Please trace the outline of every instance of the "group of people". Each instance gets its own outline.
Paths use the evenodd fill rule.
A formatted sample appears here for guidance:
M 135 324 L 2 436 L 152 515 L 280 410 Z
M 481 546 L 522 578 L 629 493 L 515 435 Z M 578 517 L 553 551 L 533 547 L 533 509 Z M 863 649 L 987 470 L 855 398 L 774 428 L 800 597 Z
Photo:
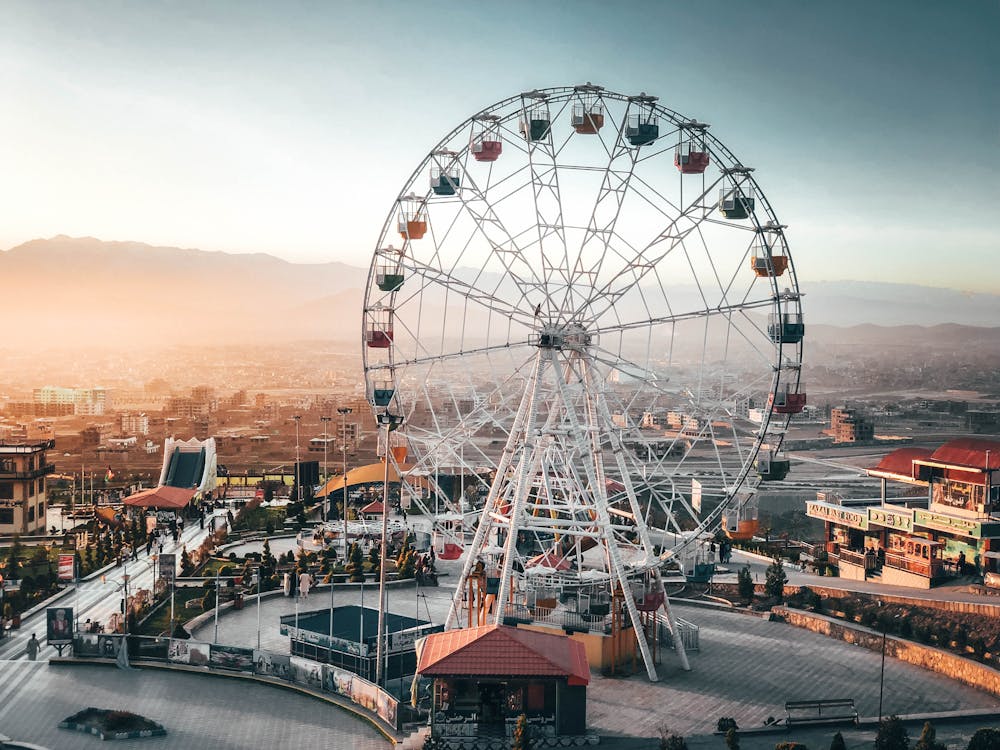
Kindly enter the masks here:
M 718 552 L 719 563 L 726 564 L 731 562 L 732 554 L 732 544 L 728 539 L 720 541 L 718 548 L 714 540 L 710 545 L 710 551 L 713 558 L 717 550 Z

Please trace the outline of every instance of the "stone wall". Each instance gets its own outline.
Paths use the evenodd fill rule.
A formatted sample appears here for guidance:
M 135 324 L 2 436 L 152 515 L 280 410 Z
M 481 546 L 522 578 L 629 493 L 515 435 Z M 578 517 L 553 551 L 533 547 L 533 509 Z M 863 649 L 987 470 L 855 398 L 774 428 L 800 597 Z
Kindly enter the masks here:
M 943 610 L 947 611 L 981 615 L 1000 618 L 1000 604 L 985 603 L 981 602 L 949 601 L 926 598 L 911 597 L 872 592 L 854 591 L 848 589 L 816 585 L 808 585 L 809 588 L 822 596 L 839 597 L 854 595 L 876 599 L 889 603 Z M 803 586 L 785 586 L 785 595 L 789 596 L 799 591 Z
M 886 654 L 900 660 L 932 671 L 1000 697 L 1000 671 L 979 663 L 939 649 L 891 636 L 886 636 Z M 858 625 L 854 625 L 819 614 L 783 607 L 775 607 L 773 611 L 783 617 L 789 624 L 879 652 L 882 648 L 883 636 L 881 632 Z

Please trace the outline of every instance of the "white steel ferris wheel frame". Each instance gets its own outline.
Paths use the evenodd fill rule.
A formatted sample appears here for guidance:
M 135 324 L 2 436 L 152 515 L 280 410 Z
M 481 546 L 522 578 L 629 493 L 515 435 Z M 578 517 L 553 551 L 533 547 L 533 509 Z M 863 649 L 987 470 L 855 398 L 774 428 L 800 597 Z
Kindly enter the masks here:
M 719 526 L 723 512 L 737 510 L 755 491 L 754 461 L 765 442 L 777 451 L 787 422 L 764 398 L 782 389 L 800 393 L 801 342 L 777 340 L 759 319 L 762 312 L 802 321 L 798 284 L 782 226 L 752 174 L 706 127 L 658 104 L 654 97 L 622 95 L 589 85 L 532 91 L 501 101 L 467 119 L 438 143 L 407 180 L 382 229 L 366 287 L 362 336 L 367 393 L 376 411 L 403 414 L 411 463 L 396 467 L 426 513 L 420 494 L 430 492 L 436 507 L 462 513 L 462 504 L 443 491 L 439 472 L 456 470 L 487 492 L 448 622 L 453 625 L 474 563 L 493 553 L 501 575 L 496 602 L 504 604 L 525 579 L 526 555 L 518 551 L 520 532 L 534 534 L 537 546 L 565 537 L 596 539 L 604 561 L 586 563 L 578 545 L 568 577 L 599 568 L 624 592 L 643 574 L 663 593 L 656 546 L 672 551 Z M 662 174 L 677 146 L 696 139 L 713 164 L 700 175 Z M 653 448 L 637 418 L 673 407 L 682 424 Z M 741 281 L 751 255 L 784 256 L 788 273 Z M 720 186 L 737 194 L 748 216 L 741 221 L 717 217 L 711 196 Z M 503 145 L 497 164 L 513 162 L 506 170 L 478 162 L 472 148 L 490 137 Z M 674 357 L 675 340 L 689 339 L 692 326 L 703 327 L 700 358 Z M 428 237 L 393 231 L 406 206 L 427 224 Z M 734 412 L 733 403 L 753 397 L 762 404 L 762 422 L 752 426 Z M 656 123 L 656 137 L 636 145 L 629 137 L 631 122 Z M 691 299 L 679 299 L 668 282 L 687 273 L 696 291 Z M 692 506 L 695 480 L 717 504 L 700 515 Z M 548 129 L 537 141 L 529 134 L 535 112 L 547 113 Z M 644 638 L 637 639 L 651 680 L 656 673 Z M 625 596 L 630 623 L 641 632 L 634 600 Z M 429 169 L 441 190 L 417 188 Z M 585 188 L 590 189 L 589 212 L 575 209 Z M 643 243 L 627 233 L 645 236 L 653 221 L 664 223 Z M 402 286 L 379 288 L 386 277 L 403 279 Z M 674 532 L 653 543 L 651 528 Z M 505 607 L 499 603 L 489 615 L 500 623 Z M 590 182 L 573 194 L 573 180 L 582 177 Z M 565 128 L 566 113 L 578 118 Z

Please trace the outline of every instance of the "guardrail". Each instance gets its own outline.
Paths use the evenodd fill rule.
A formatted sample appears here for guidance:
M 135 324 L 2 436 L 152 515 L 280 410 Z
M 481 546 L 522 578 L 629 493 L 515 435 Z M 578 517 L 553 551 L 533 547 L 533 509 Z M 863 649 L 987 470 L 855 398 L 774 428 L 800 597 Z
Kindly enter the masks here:
M 675 618 L 685 652 L 700 651 L 700 633 L 699 626 L 681 618 Z M 660 640 L 667 648 L 675 648 L 674 642 L 665 613 L 659 612 L 656 617 Z

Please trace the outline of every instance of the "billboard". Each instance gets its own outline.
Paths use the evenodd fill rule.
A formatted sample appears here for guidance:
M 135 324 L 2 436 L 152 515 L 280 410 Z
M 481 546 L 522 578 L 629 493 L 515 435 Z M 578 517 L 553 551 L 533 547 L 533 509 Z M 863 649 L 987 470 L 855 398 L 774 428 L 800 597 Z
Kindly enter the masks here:
M 174 580 L 176 572 L 176 553 L 161 553 L 159 556 L 159 577 L 169 583 Z

